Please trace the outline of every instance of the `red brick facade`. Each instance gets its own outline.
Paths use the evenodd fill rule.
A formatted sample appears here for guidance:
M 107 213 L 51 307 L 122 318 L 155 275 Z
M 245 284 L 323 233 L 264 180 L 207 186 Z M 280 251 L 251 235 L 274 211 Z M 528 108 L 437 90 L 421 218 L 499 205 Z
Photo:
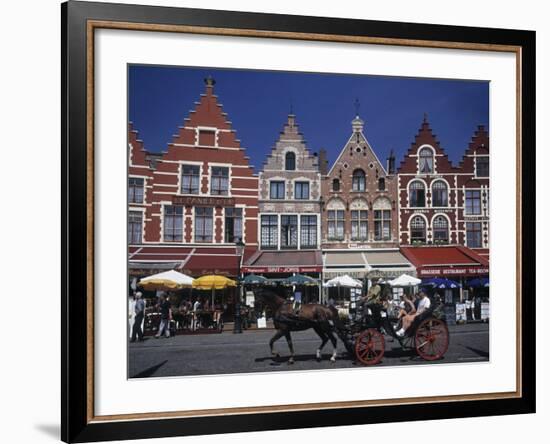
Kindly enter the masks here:
M 352 123 L 353 132 L 336 161 L 322 182 L 322 193 L 324 204 L 322 211 L 322 249 L 358 247 L 381 248 L 398 247 L 397 175 L 388 173 L 376 155 L 363 133 L 363 121 L 357 116 Z
M 481 250 L 489 248 L 488 239 L 489 222 L 488 203 L 489 188 L 488 165 L 489 144 L 488 135 L 484 127 L 480 126 L 476 132 L 459 166 L 453 166 L 425 118 L 420 129 L 398 169 L 400 218 L 399 225 L 400 241 L 401 245 L 458 244 Z
M 206 90 L 174 137 L 166 152 L 161 155 L 148 155 L 131 126 L 129 132 L 129 244 L 156 244 L 216 248 L 233 247 L 240 237 L 247 247 L 247 255 L 257 249 L 258 180 L 240 143 L 213 91 L 215 81 L 207 79 Z M 138 212 L 143 212 L 141 243 L 136 237 L 132 237 L 132 221 L 137 219 Z M 141 180 L 143 178 L 143 200 L 139 200 Z

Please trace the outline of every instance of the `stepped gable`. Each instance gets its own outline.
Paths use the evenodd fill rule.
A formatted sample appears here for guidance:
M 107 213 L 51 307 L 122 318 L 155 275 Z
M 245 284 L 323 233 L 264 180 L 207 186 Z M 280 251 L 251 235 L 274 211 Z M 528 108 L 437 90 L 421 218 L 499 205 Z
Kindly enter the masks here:
M 479 125 L 475 131 L 458 167 L 466 172 L 474 173 L 474 162 L 472 156 L 481 155 L 489 155 L 489 135 L 484 125 Z
M 307 171 L 318 171 L 318 165 L 317 159 L 307 147 L 306 142 L 303 135 L 300 131 L 299 126 L 296 122 L 296 116 L 292 113 L 287 116 L 287 121 L 284 125 L 278 139 L 263 164 L 263 169 L 280 170 L 284 170 L 284 156 L 290 147 L 296 154 L 296 170 Z
M 173 137 L 172 143 L 168 144 L 168 152 L 167 159 L 171 159 L 174 148 L 180 149 L 185 148 L 226 148 L 238 150 L 242 150 L 240 142 L 236 137 L 236 133 L 227 117 L 227 113 L 223 112 L 223 106 L 218 101 L 218 96 L 214 94 L 214 87 L 215 81 L 210 77 L 205 80 L 206 85 L 205 92 L 201 94 L 198 102 L 195 102 L 195 107 L 184 120 L 184 124 L 178 128 L 178 132 Z
M 427 145 L 431 146 L 435 150 L 436 160 L 435 170 L 438 174 L 447 173 L 454 173 L 456 169 L 448 158 L 448 156 L 433 131 L 428 121 L 427 115 L 425 115 L 420 128 L 403 159 L 401 161 L 398 169 L 399 173 L 418 173 L 417 157 L 420 147 Z
M 145 150 L 143 141 L 139 139 L 138 131 L 133 128 L 133 124 L 131 121 L 128 125 L 128 134 L 129 164 L 132 166 L 148 166 L 147 157 L 147 151 Z

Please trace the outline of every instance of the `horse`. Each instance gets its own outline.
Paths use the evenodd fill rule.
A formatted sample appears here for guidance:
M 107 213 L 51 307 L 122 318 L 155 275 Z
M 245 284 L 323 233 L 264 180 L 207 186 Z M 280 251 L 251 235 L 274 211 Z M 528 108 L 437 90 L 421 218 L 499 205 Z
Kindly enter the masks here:
M 265 289 L 258 292 L 256 296 L 268 306 L 273 314 L 274 327 L 277 331 L 269 342 L 271 354 L 276 358 L 280 355 L 274 351 L 274 343 L 283 336 L 286 338 L 290 353 L 289 364 L 294 364 L 294 350 L 290 333 L 293 331 L 302 331 L 312 328 L 320 338 L 322 342 L 316 351 L 316 360 L 321 361 L 321 352 L 326 343 L 330 340 L 333 346 L 333 353 L 330 359 L 331 362 L 335 362 L 337 353 L 337 342 L 334 332 L 335 328 L 340 322 L 337 311 L 334 307 L 327 306 L 319 304 L 307 304 L 301 305 L 299 309 L 294 309 L 292 303 L 270 290 Z

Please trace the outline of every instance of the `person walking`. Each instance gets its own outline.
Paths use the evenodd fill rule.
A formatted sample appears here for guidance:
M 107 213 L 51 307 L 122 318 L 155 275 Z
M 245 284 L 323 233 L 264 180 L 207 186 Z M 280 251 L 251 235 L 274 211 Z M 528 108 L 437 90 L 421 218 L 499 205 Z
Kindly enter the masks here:
M 142 323 L 144 318 L 145 306 L 145 302 L 142 297 L 143 296 L 141 292 L 137 292 L 135 295 L 135 301 L 134 310 L 135 316 L 133 325 L 132 332 L 131 342 L 135 342 L 137 337 L 137 340 L 141 342 L 145 339 L 143 339 Z
M 164 332 L 166 338 L 170 338 L 170 330 L 171 308 L 171 304 L 164 295 L 160 295 L 159 308 L 161 315 L 160 325 L 157 333 L 156 338 L 160 338 Z

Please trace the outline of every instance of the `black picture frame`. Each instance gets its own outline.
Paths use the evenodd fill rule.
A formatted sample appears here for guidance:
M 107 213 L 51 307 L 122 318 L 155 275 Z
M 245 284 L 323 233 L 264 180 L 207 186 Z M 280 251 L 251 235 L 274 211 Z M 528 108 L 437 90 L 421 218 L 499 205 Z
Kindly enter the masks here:
M 527 31 L 297 16 L 70 1 L 61 5 L 62 37 L 62 177 L 62 388 L 61 435 L 64 442 L 82 442 L 269 430 L 497 415 L 535 413 L 535 175 L 532 166 L 535 162 L 535 32 Z M 519 112 L 521 124 L 520 150 L 521 242 L 521 306 L 519 322 L 521 342 L 521 395 L 516 397 L 427 403 L 381 405 L 366 407 L 344 407 L 286 412 L 262 412 L 184 417 L 97 421 L 90 414 L 89 377 L 93 369 L 88 358 L 90 338 L 93 333 L 93 315 L 88 302 L 90 266 L 90 221 L 89 172 L 90 163 L 86 149 L 89 143 L 87 81 L 90 72 L 87 63 L 88 24 L 89 20 L 170 25 L 178 25 L 323 35 L 380 38 L 449 43 L 456 42 L 491 45 L 510 45 L 520 48 L 521 106 Z

